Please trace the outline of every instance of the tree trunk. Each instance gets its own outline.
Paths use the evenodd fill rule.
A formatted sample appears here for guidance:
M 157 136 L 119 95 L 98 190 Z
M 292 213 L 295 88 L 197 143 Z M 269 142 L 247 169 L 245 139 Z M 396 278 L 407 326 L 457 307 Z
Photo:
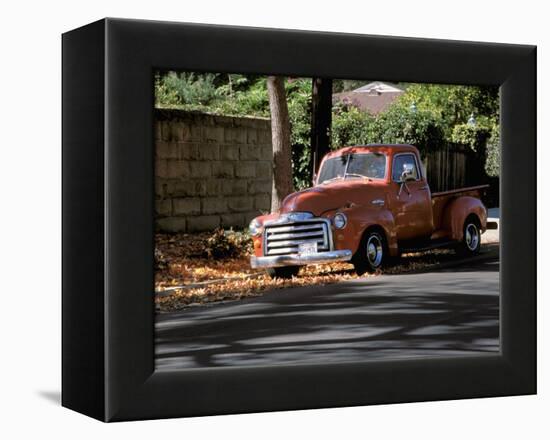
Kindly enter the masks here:
M 312 177 L 314 178 L 318 171 L 321 162 L 323 158 L 330 150 L 330 134 L 332 118 L 332 79 L 324 78 L 313 78 L 312 83 L 312 106 L 311 129 L 311 163 Z
M 273 151 L 273 182 L 271 208 L 272 212 L 278 211 L 282 204 L 283 199 L 293 191 L 291 154 L 290 133 L 290 126 L 288 110 L 284 85 L 284 81 L 282 77 L 269 76 L 267 79 L 267 85 L 271 116 L 272 145 Z

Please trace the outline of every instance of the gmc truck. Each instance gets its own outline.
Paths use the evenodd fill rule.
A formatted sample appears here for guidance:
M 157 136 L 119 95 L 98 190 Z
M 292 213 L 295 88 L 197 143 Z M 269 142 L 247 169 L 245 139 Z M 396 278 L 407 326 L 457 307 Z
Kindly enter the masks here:
M 252 268 L 265 268 L 272 277 L 288 278 L 297 275 L 301 265 L 346 261 L 351 262 L 358 274 L 377 271 L 392 257 L 397 257 L 403 253 L 443 247 L 456 247 L 462 254 L 473 255 L 480 251 L 481 235 L 487 228 L 487 211 L 479 196 L 487 185 L 464 188 L 432 194 L 422 168 L 418 149 L 410 145 L 370 145 L 347 147 L 326 154 L 320 166 L 313 187 L 291 194 L 285 198 L 279 211 L 253 219 L 249 226 L 253 241 L 254 254 L 250 260 Z

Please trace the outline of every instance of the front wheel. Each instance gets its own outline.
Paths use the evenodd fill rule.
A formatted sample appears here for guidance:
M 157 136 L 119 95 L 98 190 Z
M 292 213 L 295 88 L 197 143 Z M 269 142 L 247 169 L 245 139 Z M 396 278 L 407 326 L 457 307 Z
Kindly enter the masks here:
M 466 256 L 472 256 L 478 254 L 480 250 L 481 242 L 481 234 L 479 224 L 476 219 L 470 217 L 466 221 L 464 225 L 463 234 L 463 238 L 459 246 L 459 253 Z
M 359 248 L 353 258 L 352 262 L 358 275 L 361 275 L 367 272 L 372 273 L 381 268 L 386 260 L 386 245 L 384 237 L 378 231 L 371 231 L 366 234 L 362 240 Z
M 300 267 L 298 266 L 283 266 L 285 267 L 280 267 L 268 268 L 267 271 L 268 275 L 272 278 L 278 278 L 289 279 L 298 274 Z

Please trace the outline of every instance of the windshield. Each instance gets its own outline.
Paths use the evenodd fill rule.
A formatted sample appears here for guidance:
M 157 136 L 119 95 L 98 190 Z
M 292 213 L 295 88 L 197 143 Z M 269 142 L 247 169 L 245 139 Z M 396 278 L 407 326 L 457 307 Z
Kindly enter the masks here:
M 361 153 L 359 154 L 349 154 L 328 159 L 324 162 L 319 174 L 318 184 L 324 183 L 336 179 L 363 178 L 372 178 L 381 179 L 385 177 L 386 165 L 386 155 L 379 153 Z

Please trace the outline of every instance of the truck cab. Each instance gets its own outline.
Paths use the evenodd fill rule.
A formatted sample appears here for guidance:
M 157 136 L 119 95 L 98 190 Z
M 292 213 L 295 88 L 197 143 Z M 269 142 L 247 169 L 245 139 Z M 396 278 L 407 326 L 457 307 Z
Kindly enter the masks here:
M 432 194 L 421 164 L 419 152 L 414 146 L 377 144 L 341 148 L 328 154 L 324 157 L 312 187 L 289 195 L 284 199 L 280 211 L 254 218 L 249 226 L 254 245 L 254 254 L 251 258 L 251 267 L 265 267 L 272 276 L 285 277 L 296 275 L 301 265 L 338 261 L 351 261 L 358 273 L 377 271 L 390 256 L 397 257 L 403 252 L 446 246 L 455 246 L 467 255 L 479 252 L 480 236 L 486 229 L 487 212 L 479 197 L 485 185 Z

